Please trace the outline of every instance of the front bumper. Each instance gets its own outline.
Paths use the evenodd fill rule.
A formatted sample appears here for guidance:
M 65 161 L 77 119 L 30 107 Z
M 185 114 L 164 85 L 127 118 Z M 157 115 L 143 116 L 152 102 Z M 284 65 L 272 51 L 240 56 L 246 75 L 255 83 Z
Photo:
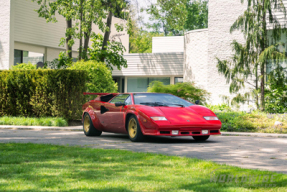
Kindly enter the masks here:
M 220 129 L 205 129 L 207 128 L 199 129 L 194 129 L 193 127 L 191 131 L 191 129 L 189 130 L 170 129 L 162 130 L 146 130 L 144 133 L 144 135 L 164 136 L 200 136 L 217 135 L 221 135 Z M 207 134 L 203 134 L 202 131 L 203 130 L 208 130 L 208 132 Z M 178 131 L 178 134 L 172 134 L 172 131 Z

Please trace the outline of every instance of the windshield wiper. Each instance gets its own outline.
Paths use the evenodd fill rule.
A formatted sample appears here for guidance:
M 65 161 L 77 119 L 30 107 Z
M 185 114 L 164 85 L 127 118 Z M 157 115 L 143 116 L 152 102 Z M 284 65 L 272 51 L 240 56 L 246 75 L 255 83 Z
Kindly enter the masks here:
M 160 102 L 146 102 L 142 103 L 139 104 L 143 105 L 147 105 L 158 106 L 166 106 L 166 105 Z
M 182 107 L 186 107 L 184 105 L 180 104 L 170 103 L 166 103 L 166 105 L 174 105 Z
M 177 105 L 175 106 L 186 107 L 183 105 L 179 104 L 169 103 L 155 102 L 143 102 L 145 103 L 141 103 L 139 104 L 145 105 L 160 106 Z

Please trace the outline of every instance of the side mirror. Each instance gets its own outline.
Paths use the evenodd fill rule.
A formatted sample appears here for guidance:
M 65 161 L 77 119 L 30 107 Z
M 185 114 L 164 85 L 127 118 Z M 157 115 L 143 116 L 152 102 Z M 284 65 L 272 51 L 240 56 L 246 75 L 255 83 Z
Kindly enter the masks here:
M 120 102 L 116 102 L 115 105 L 116 107 L 125 106 L 125 103 Z
M 200 100 L 198 100 L 194 102 L 196 103 L 194 104 L 199 105 L 200 104 Z

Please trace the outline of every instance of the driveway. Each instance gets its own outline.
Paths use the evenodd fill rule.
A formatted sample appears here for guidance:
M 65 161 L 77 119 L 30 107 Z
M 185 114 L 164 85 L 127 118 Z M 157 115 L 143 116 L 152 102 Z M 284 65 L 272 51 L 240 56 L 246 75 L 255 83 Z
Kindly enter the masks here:
M 81 132 L 57 131 L 6 130 L 0 130 L 0 142 L 3 143 L 11 142 L 24 143 L 44 143 L 65 145 L 67 144 L 85 146 L 94 148 L 115 149 L 123 149 L 141 152 L 148 152 L 182 156 L 210 160 L 218 163 L 222 163 L 236 166 L 246 168 L 266 170 L 279 172 L 287 174 L 287 138 L 269 138 L 238 136 L 214 136 L 205 142 L 196 142 L 190 137 L 148 137 L 145 142 L 139 143 L 133 143 L 124 135 L 104 133 L 99 137 L 87 137 Z

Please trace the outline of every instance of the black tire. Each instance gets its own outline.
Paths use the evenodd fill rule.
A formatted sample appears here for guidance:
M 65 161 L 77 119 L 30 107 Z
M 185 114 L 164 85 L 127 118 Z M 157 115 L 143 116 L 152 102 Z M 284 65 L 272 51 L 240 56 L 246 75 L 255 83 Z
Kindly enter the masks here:
M 209 136 L 192 136 L 194 140 L 199 141 L 205 141 L 211 136 L 207 135 Z
M 84 116 L 83 125 L 83 130 L 85 135 L 88 136 L 100 136 L 102 133 L 102 131 L 97 130 L 94 126 L 90 117 L 88 113 L 87 112 Z
M 140 126 L 136 117 L 137 116 L 132 115 L 129 119 L 127 125 L 127 129 L 129 137 L 132 142 L 139 142 L 144 140 L 144 135 L 142 134 Z M 130 127 L 134 127 L 133 129 Z

